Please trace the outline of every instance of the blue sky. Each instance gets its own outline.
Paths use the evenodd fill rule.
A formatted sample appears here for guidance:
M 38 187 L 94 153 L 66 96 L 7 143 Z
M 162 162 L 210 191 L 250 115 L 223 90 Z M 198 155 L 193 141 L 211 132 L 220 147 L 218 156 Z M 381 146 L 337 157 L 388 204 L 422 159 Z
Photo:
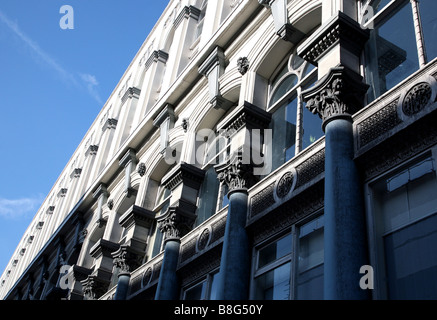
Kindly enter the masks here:
M 122 0 L 0 0 L 0 108 L 1 112 L 0 141 L 0 273 L 1 275 L 27 227 L 61 172 L 152 28 L 167 5 L 169 1 Z M 62 29 L 59 22 L 65 14 L 60 13 L 60 7 L 70 5 L 74 11 L 74 29 Z

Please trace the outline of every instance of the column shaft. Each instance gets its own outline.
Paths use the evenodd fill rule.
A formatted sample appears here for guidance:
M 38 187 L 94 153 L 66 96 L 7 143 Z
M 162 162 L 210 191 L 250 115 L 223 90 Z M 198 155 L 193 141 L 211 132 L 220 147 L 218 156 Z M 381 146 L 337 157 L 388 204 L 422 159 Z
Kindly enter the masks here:
M 168 239 L 165 244 L 164 255 L 161 269 L 156 293 L 155 300 L 178 300 L 179 296 L 179 285 L 178 278 L 176 272 L 178 262 L 180 245 L 180 239 Z
M 228 211 L 222 253 L 221 260 L 217 299 L 220 300 L 244 300 L 248 299 L 250 267 L 250 251 L 248 237 L 245 229 L 247 209 L 247 198 L 248 200 L 247 190 L 243 189 L 237 189 L 228 194 L 230 200 Z
M 366 233 L 364 214 L 363 196 L 359 176 L 353 157 L 354 152 L 353 145 L 353 132 L 351 120 L 338 118 L 328 122 L 325 128 L 326 157 L 325 162 L 325 201 L 324 260 L 324 299 L 364 299 L 368 298 L 368 292 L 360 288 L 359 284 L 360 276 L 360 267 L 367 264 Z

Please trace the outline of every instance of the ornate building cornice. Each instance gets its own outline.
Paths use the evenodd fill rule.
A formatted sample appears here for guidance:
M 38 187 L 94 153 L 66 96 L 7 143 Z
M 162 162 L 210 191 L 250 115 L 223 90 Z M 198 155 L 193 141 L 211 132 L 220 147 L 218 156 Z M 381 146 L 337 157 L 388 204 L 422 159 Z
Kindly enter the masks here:
M 352 53 L 357 56 L 360 56 L 363 47 L 369 37 L 369 30 L 361 28 L 357 22 L 342 12 L 339 12 L 335 15 L 323 25 L 298 48 L 298 54 L 306 60 L 317 65 L 317 60 L 334 46 L 338 44 Z
M 302 92 L 303 99 L 307 102 L 306 107 L 314 114 L 318 114 L 323 121 L 322 127 L 325 128 L 327 122 L 336 118 L 346 118 L 351 119 L 351 116 L 363 107 L 364 100 L 364 96 L 369 86 L 363 82 L 361 76 L 344 66 L 341 65 L 330 69 L 329 73 L 308 90 Z

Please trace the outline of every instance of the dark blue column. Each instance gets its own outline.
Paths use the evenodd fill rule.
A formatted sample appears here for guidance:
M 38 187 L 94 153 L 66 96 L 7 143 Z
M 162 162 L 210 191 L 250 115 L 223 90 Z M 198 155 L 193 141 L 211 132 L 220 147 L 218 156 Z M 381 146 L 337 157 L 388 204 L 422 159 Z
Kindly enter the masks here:
M 362 266 L 368 264 L 367 254 L 366 227 L 364 216 L 363 194 L 357 168 L 353 159 L 354 153 L 352 119 L 336 119 L 327 123 L 325 129 L 325 194 L 324 265 L 324 299 L 368 299 L 368 292 L 359 288 L 359 282 L 362 275 L 358 272 Z
M 246 222 L 248 194 L 246 189 L 235 189 L 228 193 L 229 200 L 229 204 L 224 239 L 221 260 L 217 299 L 220 300 L 243 300 L 248 299 L 250 274 L 250 251 L 248 238 L 245 227 Z
M 179 300 L 179 283 L 178 278 L 176 273 L 178 261 L 180 245 L 180 240 L 177 238 L 173 238 L 166 241 L 164 249 L 164 255 L 159 278 L 157 289 L 155 296 L 155 300 Z
M 114 298 L 114 300 L 126 300 L 129 287 L 129 284 L 131 276 L 129 272 L 123 272 L 118 275 L 118 279 L 116 292 Z
M 315 86 L 303 92 L 303 97 L 307 103 L 307 108 L 314 113 L 318 114 L 323 120 L 323 128 L 325 132 L 325 179 L 324 218 L 325 222 L 324 233 L 324 299 L 369 299 L 369 292 L 360 288 L 359 284 L 361 276 L 360 271 L 361 266 L 368 264 L 368 252 L 366 236 L 366 223 L 364 213 L 364 196 L 358 170 L 354 161 L 354 143 L 352 115 L 362 108 L 363 98 L 368 86 L 362 82 L 362 77 L 353 71 L 341 65 L 336 68 L 332 68 L 326 76 L 318 81 Z

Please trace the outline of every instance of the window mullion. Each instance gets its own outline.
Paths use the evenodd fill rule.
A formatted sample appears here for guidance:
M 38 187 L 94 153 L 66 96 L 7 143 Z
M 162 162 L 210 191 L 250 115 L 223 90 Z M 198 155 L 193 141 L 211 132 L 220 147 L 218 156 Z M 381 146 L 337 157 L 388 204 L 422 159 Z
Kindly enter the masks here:
M 412 9 L 414 25 L 418 55 L 420 68 L 422 68 L 426 65 L 427 61 L 427 56 L 424 41 L 423 31 L 420 14 L 419 9 L 418 1 L 416 0 L 410 0 Z
M 297 98 L 296 123 L 296 128 L 295 149 L 295 154 L 298 154 L 302 149 L 302 140 L 304 132 L 302 131 L 304 130 L 303 125 L 303 102 L 301 98 L 301 87 L 299 86 L 296 91 Z

